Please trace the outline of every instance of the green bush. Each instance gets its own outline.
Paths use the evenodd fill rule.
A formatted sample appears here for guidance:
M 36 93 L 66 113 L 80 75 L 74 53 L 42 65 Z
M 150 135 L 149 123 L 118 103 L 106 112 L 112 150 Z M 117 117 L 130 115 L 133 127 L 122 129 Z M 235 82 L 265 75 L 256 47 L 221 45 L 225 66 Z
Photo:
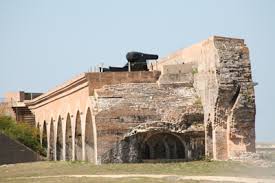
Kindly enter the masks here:
M 10 117 L 4 116 L 0 116 L 0 132 L 6 135 L 11 138 L 20 142 L 26 146 L 39 153 L 40 154 L 45 156 L 46 154 L 46 150 L 40 145 L 39 130 L 33 127 L 26 123 L 17 123 Z

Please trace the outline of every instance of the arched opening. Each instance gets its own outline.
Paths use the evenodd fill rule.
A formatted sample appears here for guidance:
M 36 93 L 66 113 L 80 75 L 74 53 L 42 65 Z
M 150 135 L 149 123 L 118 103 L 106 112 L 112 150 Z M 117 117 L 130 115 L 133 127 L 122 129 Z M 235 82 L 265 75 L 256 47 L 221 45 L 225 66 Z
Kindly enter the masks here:
M 41 139 L 42 147 L 46 149 L 47 151 L 47 133 L 46 120 L 45 122 L 44 120 L 43 125 L 41 136 Z
M 92 116 L 90 108 L 87 109 L 87 110 L 85 122 L 86 125 L 85 130 L 85 160 L 90 161 L 88 162 L 93 162 L 94 160 L 94 146 L 93 131 L 92 120 Z
M 49 142 L 50 144 L 49 151 L 50 149 L 49 153 L 50 152 L 49 156 L 49 160 L 54 160 L 55 158 L 55 153 L 54 146 L 55 148 L 54 141 L 54 124 L 53 119 L 51 119 L 50 126 L 50 142 Z
M 185 148 L 183 144 L 180 139 L 176 136 L 168 133 L 159 133 L 153 135 L 147 140 L 144 142 L 143 147 L 142 158 L 145 159 L 184 159 L 185 157 Z
M 63 156 L 62 158 L 63 146 L 63 140 L 62 125 L 62 121 L 60 115 L 58 119 L 57 130 L 57 139 L 56 148 L 56 152 L 57 160 L 60 160 L 64 158 Z
M 39 122 L 37 122 L 36 125 L 36 129 L 35 130 L 37 139 L 41 140 L 40 141 L 41 146 L 42 144 L 42 137 L 41 132 L 42 134 L 41 130 L 42 132 L 41 127 L 41 126 Z
M 65 140 L 66 144 L 66 160 L 72 160 L 72 134 L 71 119 L 69 112 L 67 115 L 66 122 L 66 133 L 65 138 L 66 136 Z
M 76 120 L 75 135 L 75 160 L 82 160 L 82 138 L 81 127 L 81 123 L 80 112 L 78 111 L 76 116 Z
M 205 134 L 205 149 L 206 147 L 205 152 L 207 157 L 212 158 L 213 158 L 213 131 L 212 122 L 209 120 L 206 126 L 205 131 L 206 129 Z

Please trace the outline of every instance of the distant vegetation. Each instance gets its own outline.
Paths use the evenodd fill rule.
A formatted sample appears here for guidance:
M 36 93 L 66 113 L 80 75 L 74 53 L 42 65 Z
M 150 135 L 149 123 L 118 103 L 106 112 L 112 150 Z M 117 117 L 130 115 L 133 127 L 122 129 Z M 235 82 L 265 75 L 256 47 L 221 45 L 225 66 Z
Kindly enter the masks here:
M 4 116 L 0 116 L 0 132 L 6 135 L 11 138 L 20 142 L 26 146 L 39 153 L 40 154 L 45 156 L 46 152 L 44 148 L 40 145 L 39 130 L 33 127 L 26 123 L 18 123 L 10 117 Z

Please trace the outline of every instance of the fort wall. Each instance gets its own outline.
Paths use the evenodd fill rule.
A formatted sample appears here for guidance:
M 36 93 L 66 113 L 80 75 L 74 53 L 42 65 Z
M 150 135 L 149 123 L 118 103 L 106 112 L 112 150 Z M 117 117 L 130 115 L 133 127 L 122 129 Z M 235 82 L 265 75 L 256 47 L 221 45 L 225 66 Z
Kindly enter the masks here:
M 205 155 L 218 160 L 225 160 L 238 155 L 243 152 L 255 151 L 255 98 L 248 49 L 242 39 L 227 38 L 214 36 L 200 43 L 178 51 L 152 64 L 152 71 L 84 73 L 38 97 L 25 103 L 34 114 L 36 123 L 41 132 L 41 143 L 47 147 L 47 155 L 50 160 L 87 160 L 95 163 L 122 162 L 140 162 L 144 159 L 170 158 L 174 159 L 178 158 L 188 160 L 198 159 Z
M 133 72 L 104 72 L 90 73 L 86 73 L 86 76 L 89 82 L 89 93 L 90 95 L 94 95 L 94 89 L 98 89 L 101 88 L 106 85 L 111 85 L 123 83 L 155 83 L 158 79 L 160 75 L 160 72 L 156 71 L 151 72 L 141 71 L 137 71 Z
M 180 50 L 160 60 L 152 66 L 156 70 L 162 70 L 167 65 L 175 65 L 187 63 L 193 63 L 194 85 L 201 98 L 204 110 L 204 115 L 206 142 L 206 154 L 215 159 L 227 159 L 233 156 L 236 156 L 242 152 L 251 151 L 255 151 L 255 101 L 254 88 L 251 73 L 251 69 L 248 49 L 242 39 L 227 38 L 214 36 L 205 41 L 185 49 Z
M 40 128 L 41 134 L 41 142 L 43 141 L 42 136 L 46 136 L 47 156 L 52 159 L 59 159 L 58 156 L 62 159 L 85 160 L 85 158 L 89 158 L 93 162 L 97 162 L 97 146 L 95 138 L 97 142 L 96 131 L 96 127 L 94 117 L 98 111 L 97 105 L 93 102 L 94 90 L 103 86 L 121 83 L 155 83 L 159 76 L 160 72 L 154 71 L 156 72 L 133 72 L 129 73 L 127 72 L 105 73 L 88 73 L 82 74 L 38 97 L 30 101 L 26 101 L 26 104 L 35 115 L 36 126 Z M 59 142 L 59 144 L 67 144 L 61 150 L 61 152 L 57 153 L 58 145 L 58 134 L 63 142 Z M 92 145 L 87 145 L 87 141 L 91 142 Z M 90 152 L 87 152 L 86 149 L 90 149 Z M 66 135 L 66 133 L 70 133 L 72 135 Z M 66 142 L 66 137 L 70 142 Z M 68 152 L 71 154 L 68 158 Z M 90 137 L 89 141 L 86 137 Z M 88 148 L 84 148 L 86 144 Z M 63 135 L 59 135 L 60 132 Z

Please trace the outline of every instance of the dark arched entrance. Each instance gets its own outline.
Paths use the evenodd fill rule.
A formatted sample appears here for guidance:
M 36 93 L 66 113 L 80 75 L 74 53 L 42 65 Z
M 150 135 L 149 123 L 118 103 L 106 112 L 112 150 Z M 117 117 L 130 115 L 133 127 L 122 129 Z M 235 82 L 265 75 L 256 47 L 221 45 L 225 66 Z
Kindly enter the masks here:
M 47 133 L 46 120 L 45 122 L 44 120 L 43 125 L 41 136 L 41 144 L 44 149 L 46 149 L 47 152 L 47 147 L 48 149 L 47 144 Z
M 85 132 L 85 152 L 86 150 L 85 156 L 86 154 L 85 160 L 87 160 L 91 162 L 94 162 L 94 144 L 93 129 L 92 120 L 92 116 L 90 108 L 89 109 L 88 107 L 86 116 L 86 120 L 85 125 L 86 123 Z
M 80 112 L 78 111 L 76 116 L 76 120 L 75 135 L 75 160 L 82 160 L 82 138 L 81 125 L 81 121 Z
M 57 133 L 56 148 L 56 156 L 57 160 L 59 160 L 64 159 L 63 154 L 63 138 L 62 127 L 62 123 L 61 116 L 59 116 L 58 119 L 57 124 L 58 122 L 57 127 Z
M 65 137 L 66 151 L 65 157 L 66 155 L 66 160 L 72 160 L 72 134 L 71 119 L 69 112 L 67 115 L 66 122 L 66 133 Z
M 143 149 L 142 156 L 143 159 L 184 159 L 185 157 L 185 148 L 183 144 L 177 136 L 167 133 L 159 133 L 153 135 L 146 140 L 143 145 Z
M 50 149 L 49 160 L 53 160 L 57 159 L 55 157 L 55 151 L 54 147 L 55 149 L 54 134 L 54 124 L 53 119 L 51 119 L 50 126 L 50 136 L 49 147 Z

